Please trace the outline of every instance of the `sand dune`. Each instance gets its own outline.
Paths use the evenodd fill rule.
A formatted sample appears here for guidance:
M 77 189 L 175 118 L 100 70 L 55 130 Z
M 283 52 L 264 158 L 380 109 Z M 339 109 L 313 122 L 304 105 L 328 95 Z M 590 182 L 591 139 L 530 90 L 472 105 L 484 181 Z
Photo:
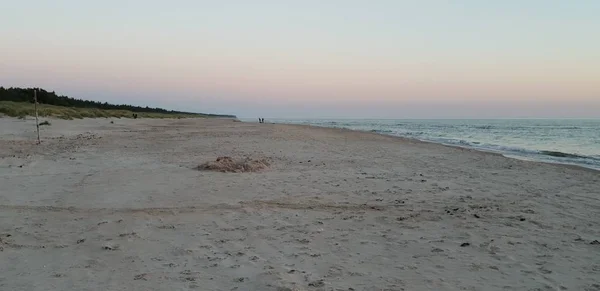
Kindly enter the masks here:
M 252 124 L 212 119 L 164 120 L 118 120 L 92 119 L 71 121 L 53 120 L 51 126 L 42 127 L 43 144 L 35 146 L 33 122 L 6 118 L 0 120 L 0 290 L 600 290 L 600 172 L 565 166 L 519 161 L 492 154 L 360 132 L 289 125 Z M 224 156 L 239 160 L 269 161 L 258 172 L 197 171 L 198 166 Z

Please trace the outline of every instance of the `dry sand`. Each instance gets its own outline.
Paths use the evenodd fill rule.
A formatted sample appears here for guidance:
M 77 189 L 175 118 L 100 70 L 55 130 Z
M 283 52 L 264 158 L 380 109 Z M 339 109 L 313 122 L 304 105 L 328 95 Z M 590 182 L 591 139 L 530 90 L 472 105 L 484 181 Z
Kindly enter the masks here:
M 486 153 L 366 133 L 288 125 L 251 124 L 220 120 L 115 120 L 113 125 L 106 119 L 68 121 L 52 120 L 52 125 L 42 128 L 43 145 L 34 145 L 34 122 L 3 118 L 0 122 L 0 290 L 600 290 L 600 242 L 600 192 L 600 172 L 564 166 L 520 161 Z M 230 173 L 197 170 L 199 165 L 222 156 L 267 160 L 270 167 L 256 172 Z

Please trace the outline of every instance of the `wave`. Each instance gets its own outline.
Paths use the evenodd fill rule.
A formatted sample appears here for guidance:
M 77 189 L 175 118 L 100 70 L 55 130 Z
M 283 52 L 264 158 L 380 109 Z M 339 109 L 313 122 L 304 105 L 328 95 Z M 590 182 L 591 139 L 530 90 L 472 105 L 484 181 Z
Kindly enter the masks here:
M 382 130 L 372 129 L 374 130 L 369 130 L 372 132 L 382 134 L 389 134 L 394 132 L 391 130 Z
M 457 139 L 424 139 L 420 139 L 420 140 L 448 145 L 474 149 L 477 150 L 498 153 L 513 158 L 523 158 L 529 160 L 548 162 L 552 163 L 576 165 L 594 169 L 600 170 L 600 157 L 560 152 L 561 151 L 534 150 L 518 147 L 482 143 L 474 141 L 469 141 Z
M 535 150 L 520 147 L 483 143 L 476 141 L 469 141 L 462 139 L 440 138 L 418 138 L 418 140 L 465 148 L 473 149 L 487 152 L 491 152 L 501 154 L 507 157 L 521 159 L 546 162 L 560 164 L 565 164 L 582 166 L 588 168 L 600 170 L 600 158 L 593 156 L 565 153 L 557 151 Z M 410 135 L 394 134 L 397 135 L 413 138 L 415 137 Z
M 477 141 L 469 141 L 461 139 L 423 139 L 423 141 L 427 141 L 437 143 L 443 143 L 441 144 L 460 146 L 481 150 L 499 153 L 504 153 L 506 152 L 531 155 L 538 154 L 538 151 L 528 149 L 520 147 L 484 143 Z
M 569 158 L 591 158 L 593 157 L 589 157 L 575 154 L 561 152 L 559 151 L 546 151 L 545 150 L 538 152 L 541 154 L 550 156 L 554 157 Z

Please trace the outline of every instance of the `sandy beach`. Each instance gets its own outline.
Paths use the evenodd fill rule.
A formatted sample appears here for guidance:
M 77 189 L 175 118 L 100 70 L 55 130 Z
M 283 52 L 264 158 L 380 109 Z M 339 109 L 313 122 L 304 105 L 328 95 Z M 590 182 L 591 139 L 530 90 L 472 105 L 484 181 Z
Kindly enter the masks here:
M 488 153 L 368 133 L 304 126 L 246 123 L 222 119 L 183 119 L 179 120 L 117 119 L 51 120 L 51 126 L 42 126 L 42 145 L 35 145 L 35 121 L 0 117 L 0 290 L 433 290 L 600 290 L 600 172 L 574 167 L 522 161 Z M 267 167 L 256 171 L 227 173 L 196 168 L 221 156 L 267 161 Z

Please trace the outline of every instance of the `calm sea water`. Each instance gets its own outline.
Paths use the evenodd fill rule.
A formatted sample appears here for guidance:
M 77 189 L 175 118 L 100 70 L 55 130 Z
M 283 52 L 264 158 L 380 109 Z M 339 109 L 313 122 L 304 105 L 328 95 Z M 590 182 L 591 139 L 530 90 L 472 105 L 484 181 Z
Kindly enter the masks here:
M 589 119 L 585 120 L 565 119 L 556 120 L 548 119 L 515 119 L 493 120 L 321 120 L 317 119 L 305 120 L 268 120 L 268 122 L 300 124 L 304 124 L 327 127 L 333 127 L 375 132 L 383 134 L 413 138 L 421 140 L 499 153 L 509 157 L 555 163 L 571 164 L 600 170 L 600 119 Z

